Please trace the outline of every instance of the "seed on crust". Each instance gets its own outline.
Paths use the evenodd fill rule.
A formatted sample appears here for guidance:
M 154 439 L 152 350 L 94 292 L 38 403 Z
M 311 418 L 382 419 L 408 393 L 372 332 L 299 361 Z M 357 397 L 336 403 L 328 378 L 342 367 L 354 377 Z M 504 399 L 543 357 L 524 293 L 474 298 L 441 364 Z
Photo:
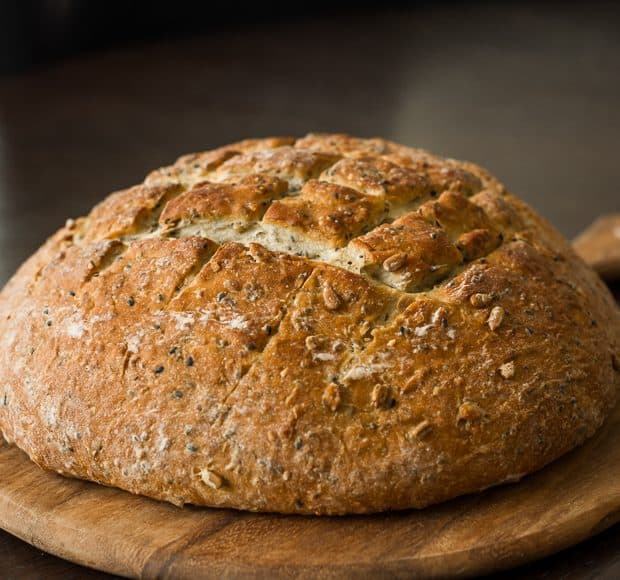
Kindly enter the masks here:
M 457 415 L 457 422 L 471 422 L 478 421 L 484 417 L 486 413 L 480 406 L 473 402 L 469 401 L 464 401 L 459 407 Z
M 207 485 L 213 489 L 218 489 L 222 487 L 223 483 L 223 478 L 210 469 L 205 468 L 200 471 L 200 476 L 202 481 Z
M 395 402 L 391 395 L 391 388 L 385 385 L 377 384 L 373 389 L 371 395 L 371 399 L 372 405 L 376 408 L 388 408 L 392 407 Z
M 515 372 L 515 366 L 514 361 L 510 361 L 500 366 L 499 371 L 502 377 L 506 379 L 514 378 Z
M 406 254 L 402 253 L 397 253 L 389 257 L 383 262 L 383 269 L 389 272 L 393 272 L 399 270 L 404 264 L 406 260 Z
M 305 338 L 305 342 L 306 348 L 311 351 L 315 350 L 321 347 L 324 342 L 324 338 L 320 336 L 316 335 L 311 335 Z
M 416 369 L 412 375 L 406 382 L 404 386 L 400 391 L 404 393 L 407 393 L 419 387 L 422 381 L 428 372 L 428 369 Z M 393 338 L 392 348 L 396 342 Z
M 487 322 L 490 329 L 494 331 L 500 327 L 504 318 L 505 310 L 500 306 L 494 306 L 491 311 Z
M 325 389 L 322 396 L 322 402 L 324 406 L 333 412 L 337 411 L 340 405 L 341 401 L 340 391 L 339 386 L 335 383 L 330 383 Z
M 432 426 L 430 422 L 425 419 L 408 431 L 407 435 L 407 439 L 411 441 L 414 440 L 420 440 L 424 438 L 429 435 L 432 430 Z
M 341 299 L 340 297 L 329 283 L 325 283 L 323 287 L 322 295 L 323 299 L 325 305 L 328 310 L 335 310 L 339 308 L 341 304 Z
M 489 304 L 493 299 L 493 295 L 486 293 L 475 293 L 470 296 L 470 303 L 476 308 L 481 308 Z

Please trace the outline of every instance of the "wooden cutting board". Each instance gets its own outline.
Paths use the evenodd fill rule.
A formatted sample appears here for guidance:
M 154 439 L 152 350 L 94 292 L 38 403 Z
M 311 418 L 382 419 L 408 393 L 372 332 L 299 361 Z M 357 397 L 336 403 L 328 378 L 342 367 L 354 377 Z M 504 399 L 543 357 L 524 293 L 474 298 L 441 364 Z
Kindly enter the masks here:
M 0 527 L 46 551 L 72 561 L 120 575 L 136 577 L 236 577 L 256 574 L 265 577 L 295 576 L 313 578 L 345 577 L 474 575 L 510 567 L 551 554 L 607 528 L 620 518 L 620 406 L 593 439 L 547 468 L 519 482 L 422 510 L 367 516 L 325 518 L 253 514 L 234 511 L 176 507 L 87 482 L 66 479 L 39 469 L 20 451 L 0 442 Z

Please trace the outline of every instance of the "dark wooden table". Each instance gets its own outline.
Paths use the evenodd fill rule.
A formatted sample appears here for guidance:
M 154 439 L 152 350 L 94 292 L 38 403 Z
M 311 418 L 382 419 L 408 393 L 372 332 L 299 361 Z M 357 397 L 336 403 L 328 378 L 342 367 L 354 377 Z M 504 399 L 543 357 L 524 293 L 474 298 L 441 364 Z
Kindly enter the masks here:
M 183 152 L 208 148 L 248 136 L 272 134 L 302 134 L 308 131 L 343 131 L 361 135 L 379 135 L 485 165 L 571 238 L 601 213 L 620 210 L 620 34 L 620 9 L 612 4 L 532 4 L 522 3 L 418 5 L 414 8 L 374 12 L 338 13 L 281 19 L 255 27 L 226 25 L 200 37 L 132 46 L 68 60 L 28 74 L 0 79 L 0 283 L 5 282 L 22 260 L 70 216 L 83 215 L 104 193 L 139 181 L 149 169 L 167 163 Z M 620 525 L 566 552 L 511 572 L 507 577 L 560 578 L 620 578 Z M 63 562 L 0 531 L 0 578 L 102 578 L 106 575 Z

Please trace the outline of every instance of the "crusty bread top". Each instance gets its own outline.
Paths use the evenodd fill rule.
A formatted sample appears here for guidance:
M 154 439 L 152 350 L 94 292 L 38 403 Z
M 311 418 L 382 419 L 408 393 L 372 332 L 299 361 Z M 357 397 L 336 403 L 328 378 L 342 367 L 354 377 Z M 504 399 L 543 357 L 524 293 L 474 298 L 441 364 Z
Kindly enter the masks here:
M 598 428 L 614 404 L 619 382 L 619 313 L 606 289 L 555 231 L 481 168 L 379 139 L 313 134 L 300 139 L 282 138 L 248 140 L 215 150 L 181 157 L 174 165 L 149 173 L 143 184 L 110 195 L 85 218 L 70 220 L 23 266 L 0 294 L 0 427 L 6 436 L 43 467 L 173 502 L 299 513 L 347 513 L 418 507 L 519 477 L 542 466 L 577 445 Z

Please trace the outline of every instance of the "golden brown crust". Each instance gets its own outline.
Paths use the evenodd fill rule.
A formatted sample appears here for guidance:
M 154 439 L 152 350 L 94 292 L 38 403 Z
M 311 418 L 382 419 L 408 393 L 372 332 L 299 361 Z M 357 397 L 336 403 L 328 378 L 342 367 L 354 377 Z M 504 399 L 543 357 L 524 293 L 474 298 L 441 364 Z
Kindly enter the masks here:
M 93 240 L 116 238 L 146 231 L 156 227 L 158 219 L 152 219 L 154 212 L 164 207 L 167 201 L 182 191 L 182 187 L 177 184 L 150 186 L 141 185 L 114 193 L 109 196 L 92 210 L 89 216 L 89 225 L 85 233 L 86 240 Z
M 182 220 L 189 222 L 200 220 L 212 220 L 220 218 L 234 218 L 251 221 L 260 219 L 272 201 L 285 195 L 288 190 L 287 182 L 278 178 L 261 175 L 253 175 L 242 179 L 233 184 L 217 184 L 206 182 L 177 197 L 168 204 L 160 217 L 160 224 L 164 225 L 172 223 L 177 223 Z
M 273 149 L 257 150 L 232 157 L 220 166 L 214 172 L 209 175 L 210 180 L 218 182 L 225 181 L 231 181 L 250 174 L 272 175 L 289 181 L 292 187 L 319 175 L 323 169 L 331 165 L 339 158 L 335 155 L 314 152 L 287 146 L 282 146 Z
M 404 203 L 414 201 L 429 193 L 432 183 L 422 174 L 412 169 L 392 163 L 384 159 L 371 157 L 357 159 L 345 158 L 333 165 L 321 174 L 320 180 L 348 187 L 369 195 L 384 196 L 389 202 Z
M 151 173 L 142 185 L 110 195 L 85 218 L 70 221 L 24 264 L 0 294 L 0 426 L 5 437 L 20 446 L 42 467 L 172 502 L 293 513 L 342 514 L 419 507 L 521 477 L 575 447 L 598 428 L 615 403 L 620 379 L 618 310 L 603 284 L 552 228 L 483 169 L 383 140 L 314 134 L 301 139 L 283 138 L 252 140 L 181 158 L 173 165 Z
M 462 255 L 443 230 L 428 223 L 416 212 L 411 212 L 389 224 L 383 224 L 365 235 L 357 238 L 350 243 L 351 249 L 365 262 L 361 270 L 394 287 L 411 292 L 430 287 L 436 282 L 447 276 L 463 259 Z
M 311 179 L 304 185 L 299 195 L 274 202 L 265 213 L 264 221 L 271 224 L 284 226 L 292 232 L 300 233 L 310 238 L 315 238 L 333 247 L 342 247 L 350 239 L 380 222 L 389 210 L 384 200 L 375 196 L 368 196 L 350 188 Z

